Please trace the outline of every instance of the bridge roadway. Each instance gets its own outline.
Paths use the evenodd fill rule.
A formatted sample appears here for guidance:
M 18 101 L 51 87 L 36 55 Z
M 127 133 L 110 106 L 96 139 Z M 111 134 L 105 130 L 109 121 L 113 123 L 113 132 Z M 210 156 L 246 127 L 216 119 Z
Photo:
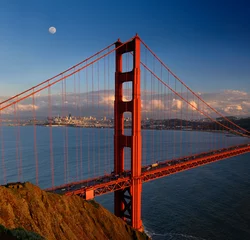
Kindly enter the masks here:
M 169 160 L 151 165 L 146 166 L 142 167 L 142 172 L 141 176 L 142 182 L 146 182 L 163 177 L 169 175 L 204 165 L 221 160 L 235 156 L 250 152 L 250 144 L 244 144 L 240 145 L 202 153 L 190 156 L 187 156 L 176 159 Z M 100 195 L 116 191 L 130 186 L 131 182 L 131 170 L 125 171 L 119 175 L 115 175 L 114 173 L 109 174 L 99 177 L 80 181 L 62 185 L 57 187 L 46 189 L 46 191 L 60 194 L 71 195 L 78 195 L 82 197 L 87 200 Z

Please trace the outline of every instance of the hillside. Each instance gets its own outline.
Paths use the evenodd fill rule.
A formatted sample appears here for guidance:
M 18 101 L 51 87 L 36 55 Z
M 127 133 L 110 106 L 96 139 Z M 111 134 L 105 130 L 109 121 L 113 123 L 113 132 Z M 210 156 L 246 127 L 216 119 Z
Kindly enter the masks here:
M 55 239 L 66 240 L 66 239 L 75 240 L 83 239 L 89 240 L 93 239 L 102 240 L 121 240 L 138 239 L 140 240 L 149 239 L 145 234 L 136 231 L 94 201 L 86 201 L 77 196 L 70 197 L 46 192 L 35 186 L 30 183 L 25 183 L 6 186 L 0 186 L 0 224 L 9 229 L 18 228 L 22 228 L 28 231 L 34 232 L 49 240 Z

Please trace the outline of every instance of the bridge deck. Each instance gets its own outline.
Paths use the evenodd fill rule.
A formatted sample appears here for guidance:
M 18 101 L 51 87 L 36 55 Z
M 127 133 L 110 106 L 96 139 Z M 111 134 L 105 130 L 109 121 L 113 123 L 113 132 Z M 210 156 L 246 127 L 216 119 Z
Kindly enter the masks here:
M 142 167 L 142 172 L 141 176 L 142 182 L 146 182 L 154 180 L 165 176 L 183 171 L 204 165 L 221 160 L 242 154 L 250 152 L 250 144 L 245 144 L 236 146 L 194 155 L 192 156 L 186 156 L 181 158 L 169 160 L 156 164 L 157 166 L 153 167 L 150 165 Z M 130 179 L 131 171 L 126 171 L 119 175 L 111 174 L 106 175 L 96 178 L 75 182 L 48 189 L 46 191 L 62 194 L 69 195 L 78 195 L 86 199 L 89 198 L 87 193 L 90 191 L 92 192 L 92 196 L 97 196 L 112 192 L 129 187 L 131 183 L 131 177 Z

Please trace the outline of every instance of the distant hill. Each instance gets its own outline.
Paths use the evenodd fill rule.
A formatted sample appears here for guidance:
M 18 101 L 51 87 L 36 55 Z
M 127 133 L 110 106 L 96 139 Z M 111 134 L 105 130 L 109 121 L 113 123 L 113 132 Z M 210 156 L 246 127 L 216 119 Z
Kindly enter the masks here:
M 151 239 L 146 234 L 136 231 L 129 226 L 122 220 L 114 215 L 94 201 L 86 201 L 77 196 L 65 196 L 46 192 L 35 186 L 30 183 L 18 184 L 4 186 L 0 186 L 0 224 L 14 232 L 16 227 L 23 231 L 21 228 L 25 229 L 21 234 L 31 234 L 24 231 L 29 231 L 34 232 L 34 238 L 17 238 L 20 239 L 39 239 L 39 235 L 49 240 L 56 239 L 64 240 L 68 239 L 73 240 L 90 240 L 94 239 L 101 240 L 126 240 L 139 239 L 137 240 Z M 2 232 L 6 231 L 1 228 Z M 3 239 L 0 234 L 0 239 Z M 11 233 L 7 231 L 9 235 Z
M 235 120 L 239 119 L 239 117 L 233 116 L 226 116 L 224 117 L 230 120 Z M 225 119 L 222 117 L 220 117 L 215 119 L 218 121 L 222 121 Z

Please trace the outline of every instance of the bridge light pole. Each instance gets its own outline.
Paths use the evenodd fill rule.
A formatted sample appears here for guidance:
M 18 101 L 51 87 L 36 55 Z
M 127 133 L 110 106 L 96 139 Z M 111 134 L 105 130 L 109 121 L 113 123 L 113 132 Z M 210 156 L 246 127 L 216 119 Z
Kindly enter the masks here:
M 140 40 L 137 34 L 132 41 L 122 45 L 119 39 L 116 43 L 116 48 L 122 46 L 116 50 L 116 59 L 115 88 L 114 119 L 115 117 L 114 132 L 114 168 L 115 174 L 121 174 L 124 170 L 124 147 L 128 147 L 131 148 L 131 186 L 122 190 L 117 191 L 114 193 L 115 215 L 124 219 L 129 219 L 132 227 L 138 230 L 142 230 L 141 209 L 141 193 L 142 189 L 141 174 L 141 155 L 142 151 L 141 144 L 141 107 L 140 84 Z M 133 69 L 129 72 L 122 72 L 122 54 L 133 52 Z M 124 136 L 124 112 L 131 112 L 132 116 L 132 136 Z M 123 90 L 122 86 L 124 82 L 132 82 L 132 100 L 127 102 L 123 102 Z

